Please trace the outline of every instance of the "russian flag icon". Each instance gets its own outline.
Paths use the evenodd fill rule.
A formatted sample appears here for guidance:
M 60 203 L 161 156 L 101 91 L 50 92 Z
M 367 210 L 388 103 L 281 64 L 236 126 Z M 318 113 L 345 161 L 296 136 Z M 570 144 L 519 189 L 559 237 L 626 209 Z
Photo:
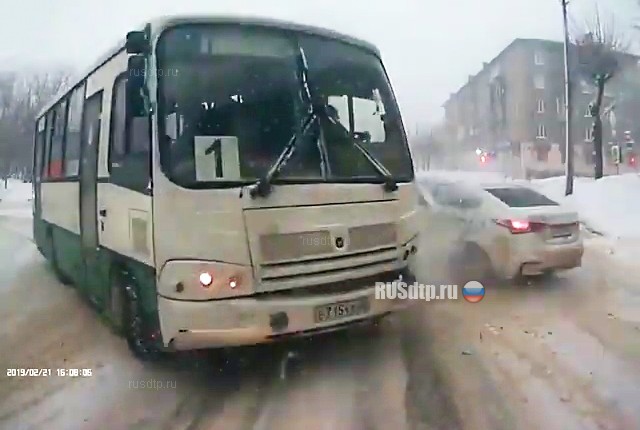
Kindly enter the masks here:
M 465 284 L 462 290 L 463 297 L 469 302 L 473 303 L 477 303 L 481 301 L 484 297 L 485 293 L 485 288 L 480 282 L 476 281 L 470 281 Z

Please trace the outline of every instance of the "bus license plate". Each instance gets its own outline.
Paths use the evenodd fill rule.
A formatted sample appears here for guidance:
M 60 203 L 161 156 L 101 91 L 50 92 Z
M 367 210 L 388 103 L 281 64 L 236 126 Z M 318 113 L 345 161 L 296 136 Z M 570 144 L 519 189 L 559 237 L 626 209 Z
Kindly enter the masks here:
M 367 298 L 363 298 L 363 299 L 341 302 L 319 306 L 315 308 L 315 319 L 317 323 L 321 323 L 336 320 L 347 318 L 368 313 L 369 309 L 369 302 Z

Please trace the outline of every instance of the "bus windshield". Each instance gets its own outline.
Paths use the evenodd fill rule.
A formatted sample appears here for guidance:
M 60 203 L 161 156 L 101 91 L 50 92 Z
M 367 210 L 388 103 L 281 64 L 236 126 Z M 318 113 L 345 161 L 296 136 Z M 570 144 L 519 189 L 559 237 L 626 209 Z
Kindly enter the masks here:
M 381 177 L 369 160 L 353 144 L 354 138 L 388 170 L 396 181 L 411 181 L 413 174 L 411 159 L 398 108 L 381 62 L 374 53 L 346 42 L 304 34 L 258 27 L 191 24 L 168 29 L 160 38 L 157 49 L 158 69 L 158 105 L 161 166 L 171 180 L 185 187 L 217 186 L 233 183 L 250 183 L 263 176 L 276 161 L 287 143 L 300 129 L 309 109 L 300 75 L 299 53 L 301 47 L 306 57 L 309 91 L 316 101 L 326 105 L 335 121 L 320 121 L 296 143 L 297 150 L 273 182 L 381 182 Z M 328 164 L 323 174 L 322 159 Z

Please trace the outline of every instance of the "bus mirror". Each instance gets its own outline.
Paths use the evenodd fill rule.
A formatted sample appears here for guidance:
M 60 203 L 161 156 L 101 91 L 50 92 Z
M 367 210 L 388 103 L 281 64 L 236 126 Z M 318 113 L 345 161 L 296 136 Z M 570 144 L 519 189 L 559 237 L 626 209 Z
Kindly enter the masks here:
M 126 90 L 126 95 L 128 116 L 132 117 L 145 115 L 145 101 L 144 93 L 146 65 L 144 56 L 140 55 L 135 55 L 128 58 L 128 68 Z
M 148 41 L 146 35 L 144 31 L 132 31 L 127 33 L 125 47 L 126 45 L 126 52 L 129 54 L 143 54 L 148 52 Z

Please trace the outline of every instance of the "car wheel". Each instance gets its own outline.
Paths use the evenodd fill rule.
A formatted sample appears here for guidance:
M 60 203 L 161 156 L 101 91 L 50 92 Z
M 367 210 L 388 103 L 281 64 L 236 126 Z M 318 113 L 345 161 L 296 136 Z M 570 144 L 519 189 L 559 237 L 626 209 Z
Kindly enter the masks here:
M 459 267 L 459 271 L 463 278 L 464 283 L 471 281 L 478 281 L 482 283 L 488 282 L 493 276 L 493 270 L 490 258 L 484 250 L 475 244 L 466 244 L 461 251 Z

